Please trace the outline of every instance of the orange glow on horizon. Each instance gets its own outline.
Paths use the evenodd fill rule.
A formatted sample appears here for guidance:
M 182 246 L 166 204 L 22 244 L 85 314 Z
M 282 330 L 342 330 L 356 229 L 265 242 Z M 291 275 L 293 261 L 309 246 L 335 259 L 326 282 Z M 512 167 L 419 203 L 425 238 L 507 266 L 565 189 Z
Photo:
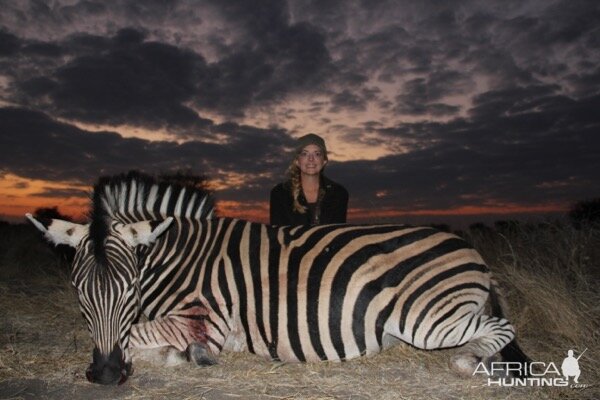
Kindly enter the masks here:
M 374 221 L 381 222 L 382 219 L 418 216 L 428 217 L 463 216 L 495 215 L 499 216 L 520 214 L 524 215 L 529 214 L 539 214 L 562 213 L 568 211 L 568 205 L 562 204 L 547 204 L 527 206 L 516 204 L 502 204 L 494 206 L 481 206 L 469 205 L 446 209 L 408 210 L 395 210 L 387 209 L 379 210 L 356 208 L 352 208 L 348 210 L 348 222 L 353 223 Z M 218 216 L 237 218 L 257 222 L 268 223 L 269 219 L 269 206 L 268 202 L 260 202 L 249 204 L 245 204 L 234 201 L 222 201 L 217 203 Z
M 24 219 L 24 213 L 33 212 L 38 208 L 45 207 L 57 207 L 60 213 L 78 220 L 84 220 L 89 206 L 89 197 L 76 195 L 65 197 L 52 195 L 53 190 L 70 190 L 77 189 L 88 192 L 89 187 L 68 182 L 57 182 L 27 179 L 11 174 L 0 175 L 0 218 L 6 218 L 16 221 Z M 468 216 L 489 215 L 516 215 L 555 213 L 565 213 L 568 209 L 568 205 L 555 203 L 526 206 L 511 203 L 492 205 L 468 205 L 445 209 L 408 210 L 353 208 L 349 209 L 348 216 L 348 221 L 352 223 L 367 223 L 376 221 L 380 224 L 383 220 L 417 216 L 424 217 Z M 219 200 L 216 207 L 218 216 L 235 218 L 263 223 L 269 223 L 269 203 L 265 201 L 248 203 L 226 200 Z
M 360 219 L 362 220 L 372 218 L 396 218 L 406 216 L 466 216 L 489 215 L 537 214 L 564 212 L 568 209 L 568 206 L 561 204 L 547 204 L 528 206 L 524 206 L 516 204 L 503 204 L 495 206 L 478 206 L 470 205 L 444 209 L 410 210 L 389 210 L 391 209 L 379 210 L 354 208 L 349 210 L 349 219 Z
M 235 201 L 217 201 L 217 216 L 235 218 L 256 222 L 265 223 L 269 223 L 269 203 L 265 202 L 243 203 Z
M 44 194 L 46 192 L 78 189 L 84 191 L 89 191 L 89 187 L 68 182 L 59 182 L 27 179 L 11 174 L 5 174 L 0 176 L 0 215 L 6 216 L 16 220 L 23 218 L 26 213 L 33 213 L 36 209 L 44 207 L 58 207 L 58 211 L 62 214 L 73 218 L 79 220 L 83 218 L 88 208 L 89 200 L 86 196 L 76 196 L 62 197 Z

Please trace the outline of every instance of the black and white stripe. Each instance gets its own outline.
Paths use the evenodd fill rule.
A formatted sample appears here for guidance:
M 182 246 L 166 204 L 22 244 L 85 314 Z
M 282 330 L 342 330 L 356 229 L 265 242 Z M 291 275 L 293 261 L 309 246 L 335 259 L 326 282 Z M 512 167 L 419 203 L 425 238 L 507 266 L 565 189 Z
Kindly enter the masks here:
M 478 254 L 459 238 L 430 228 L 395 226 L 322 226 L 310 228 L 276 228 L 242 221 L 218 218 L 202 222 L 180 218 L 176 229 L 171 229 L 160 241 L 172 250 L 166 254 L 158 245 L 146 258 L 145 270 L 152 270 L 152 264 L 161 265 L 160 272 L 150 273 L 142 278 L 143 307 L 150 319 L 175 313 L 192 299 L 204 310 L 208 345 L 215 355 L 223 350 L 229 338 L 234 348 L 288 361 L 341 360 L 378 352 L 382 348 L 385 335 L 391 335 L 424 349 L 458 346 L 471 339 L 478 330 L 490 286 L 488 270 Z M 512 328 L 506 323 L 505 339 L 492 346 L 496 352 L 513 338 Z M 184 341 L 176 346 L 182 350 L 189 344 Z M 492 318 L 498 325 L 506 322 Z
M 201 350 L 197 362 L 211 360 L 224 350 L 247 351 L 282 361 L 343 360 L 379 352 L 389 338 L 396 338 L 423 349 L 436 349 L 463 345 L 455 362 L 459 371 L 465 359 L 491 357 L 514 339 L 514 329 L 503 317 L 484 315 L 484 307 L 492 289 L 489 271 L 479 254 L 460 238 L 431 228 L 394 225 L 332 225 L 309 227 L 275 227 L 233 219 L 212 217 L 212 202 L 206 194 L 193 189 L 155 183 L 143 176 L 130 175 L 102 180 L 96 187 L 90 234 L 81 244 L 74 264 L 73 279 L 80 292 L 82 311 L 91 328 L 94 341 L 101 351 L 109 352 L 117 340 L 125 350 L 130 346 L 145 349 L 166 346 L 190 352 L 190 345 Z M 173 224 L 151 245 L 132 248 L 119 235 L 119 225 L 144 220 L 159 220 L 173 216 Z M 148 322 L 131 325 L 141 311 L 147 316 Z

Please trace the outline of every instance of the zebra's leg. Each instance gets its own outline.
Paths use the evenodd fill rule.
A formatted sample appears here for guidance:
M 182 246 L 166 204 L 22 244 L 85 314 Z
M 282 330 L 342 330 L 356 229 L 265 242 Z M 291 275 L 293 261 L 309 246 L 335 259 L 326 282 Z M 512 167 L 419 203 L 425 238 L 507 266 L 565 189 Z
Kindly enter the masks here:
M 170 367 L 188 363 L 189 361 L 185 352 L 182 352 L 171 345 L 153 348 L 147 348 L 135 347 L 130 349 L 130 353 L 132 357 L 136 362 L 143 361 L 162 367 Z
M 170 345 L 156 348 L 141 348 L 137 347 L 132 349 L 132 356 L 136 361 L 143 360 L 158 365 L 168 367 L 175 366 L 190 362 L 203 367 L 217 364 L 217 357 L 214 356 L 207 347 L 199 343 L 190 343 L 184 352 Z
M 199 325 L 199 321 L 182 320 L 178 315 L 164 318 L 133 325 L 131 332 L 131 345 L 138 357 L 145 359 L 149 357 L 158 358 L 162 357 L 164 365 L 177 365 L 184 361 L 190 361 L 202 367 L 217 364 L 217 358 L 214 350 L 209 345 L 209 340 L 203 332 L 205 328 L 197 326 L 193 329 L 189 329 L 189 324 Z M 142 356 L 141 350 L 148 354 Z
M 460 345 L 466 342 L 450 359 L 450 365 L 452 369 L 461 375 L 466 376 L 471 376 L 481 361 L 486 362 L 514 339 L 515 335 L 513 326 L 506 319 L 482 315 L 471 317 L 457 344 Z
M 186 350 L 186 354 L 189 361 L 193 361 L 196 365 L 201 366 L 208 366 L 217 364 L 217 358 L 212 353 L 210 349 L 206 345 L 199 343 L 191 343 Z
M 217 363 L 217 356 L 222 348 L 225 337 L 219 339 L 219 335 L 213 335 L 213 331 L 219 331 L 210 328 L 207 322 L 207 313 L 203 307 L 188 307 L 158 319 L 137 324 L 132 327 L 130 339 L 130 347 L 137 349 L 168 348 L 162 350 L 165 355 L 165 364 L 173 364 L 172 360 L 184 358 L 200 366 L 213 365 Z

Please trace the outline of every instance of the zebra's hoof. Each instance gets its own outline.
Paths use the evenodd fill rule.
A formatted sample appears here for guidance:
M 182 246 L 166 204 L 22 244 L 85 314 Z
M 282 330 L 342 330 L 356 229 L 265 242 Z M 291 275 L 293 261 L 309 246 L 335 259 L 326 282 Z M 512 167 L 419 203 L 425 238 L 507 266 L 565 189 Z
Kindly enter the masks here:
M 130 353 L 134 361 L 135 362 L 142 361 L 147 362 L 156 366 L 165 367 L 170 367 L 184 364 L 188 362 L 186 351 L 180 351 L 172 346 L 165 346 L 163 347 L 147 349 L 131 348 Z
M 208 349 L 201 344 L 197 343 L 191 343 L 186 350 L 188 359 L 190 362 L 194 362 L 197 365 L 203 367 L 209 366 L 217 364 L 217 360 Z
M 470 353 L 457 353 L 451 357 L 450 362 L 450 368 L 458 374 L 464 377 L 471 377 L 476 369 L 478 365 L 482 360 L 481 358 L 474 355 Z
M 163 349 L 163 366 L 168 367 L 175 366 L 183 364 L 187 361 L 187 355 L 182 352 L 171 346 L 168 346 Z

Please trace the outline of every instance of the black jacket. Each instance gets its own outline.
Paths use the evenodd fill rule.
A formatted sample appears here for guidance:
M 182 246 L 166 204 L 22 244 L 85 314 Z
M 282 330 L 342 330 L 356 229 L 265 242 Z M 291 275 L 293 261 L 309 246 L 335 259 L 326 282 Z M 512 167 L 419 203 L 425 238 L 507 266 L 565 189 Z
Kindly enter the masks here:
M 272 189 L 270 197 L 270 225 L 286 226 L 307 225 L 311 224 L 311 216 L 309 211 L 303 214 L 294 211 L 293 206 L 293 199 L 291 189 L 291 182 L 287 181 L 277 185 Z M 325 189 L 325 193 L 321 201 L 319 208 L 319 224 L 346 223 L 347 206 L 349 196 L 347 191 L 343 186 L 328 179 L 322 176 L 321 187 Z M 303 194 L 304 193 L 300 193 L 299 199 L 300 205 L 307 206 L 307 202 Z

